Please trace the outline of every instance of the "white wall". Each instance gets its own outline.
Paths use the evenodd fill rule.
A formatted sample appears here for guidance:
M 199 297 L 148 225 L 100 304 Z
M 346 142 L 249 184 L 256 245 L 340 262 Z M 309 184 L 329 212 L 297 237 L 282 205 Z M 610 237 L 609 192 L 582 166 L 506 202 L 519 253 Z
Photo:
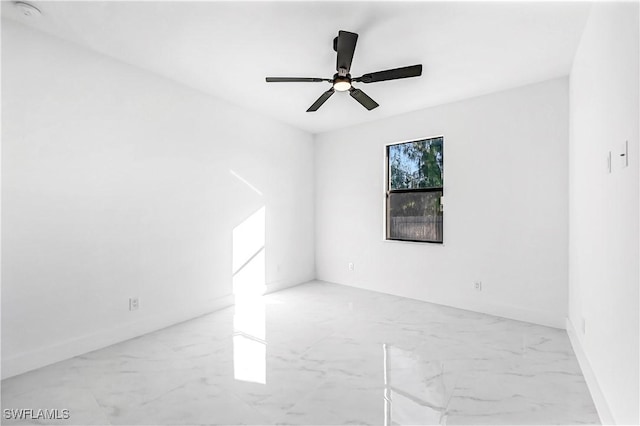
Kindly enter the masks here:
M 567 313 L 568 151 L 568 80 L 561 78 L 537 84 L 445 105 L 320 135 L 316 139 L 316 266 L 319 279 L 563 328 Z M 385 144 L 410 139 L 444 134 L 444 176 L 445 184 L 444 245 L 383 241 L 384 164 Z M 483 290 L 479 293 L 472 288 L 474 280 L 482 280 Z M 348 270 L 349 261 L 356 265 L 353 273 Z M 384 109 L 384 100 L 378 100 Z
M 604 401 L 594 398 L 604 421 L 614 421 L 619 424 L 639 424 L 639 396 L 638 386 L 639 338 L 639 230 L 638 225 L 639 155 L 639 128 L 638 3 L 597 3 L 593 8 L 576 55 L 570 77 L 570 241 L 570 273 L 569 312 L 570 326 L 576 331 L 578 350 L 584 352 L 588 365 L 582 367 L 592 370 L 595 377 L 589 384 L 593 394 L 602 393 Z M 619 156 L 625 140 L 629 141 L 630 166 L 623 169 Z M 613 156 L 612 174 L 607 171 L 607 155 L 610 150 Z
M 2 364 L 4 377 L 119 341 L 232 303 L 232 229 L 261 207 L 266 206 L 266 281 L 273 289 L 314 279 L 313 139 L 310 135 L 138 69 L 13 23 L 2 21 L 2 185 L 3 228 L 2 241 Z M 128 312 L 128 297 L 139 296 L 141 309 Z

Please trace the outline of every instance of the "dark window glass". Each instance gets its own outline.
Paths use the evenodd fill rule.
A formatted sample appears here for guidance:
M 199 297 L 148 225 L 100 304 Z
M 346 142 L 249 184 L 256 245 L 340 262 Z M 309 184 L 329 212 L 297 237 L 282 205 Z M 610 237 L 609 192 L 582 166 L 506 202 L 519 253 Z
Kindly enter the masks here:
M 391 145 L 387 147 L 388 176 L 387 201 L 387 239 L 399 240 L 433 242 L 443 242 L 443 217 L 441 205 L 441 199 L 443 195 L 443 137 L 434 138 Z
M 389 215 L 388 238 L 393 239 L 417 241 L 431 241 L 442 242 L 442 213 L 440 210 L 440 199 L 442 196 L 442 191 L 437 191 L 433 192 L 415 192 L 389 193 Z

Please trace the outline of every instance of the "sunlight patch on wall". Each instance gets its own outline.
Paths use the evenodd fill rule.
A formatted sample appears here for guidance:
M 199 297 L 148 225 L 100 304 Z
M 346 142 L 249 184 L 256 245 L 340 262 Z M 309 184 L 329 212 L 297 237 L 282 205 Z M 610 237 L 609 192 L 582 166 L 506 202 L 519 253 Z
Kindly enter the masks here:
M 264 294 L 266 284 L 265 269 L 265 207 L 263 206 L 246 219 L 233 230 L 232 268 L 233 274 L 233 291 L 236 298 L 247 297 Z
M 238 380 L 266 385 L 266 337 L 265 306 L 262 297 L 266 289 L 265 240 L 265 231 L 266 209 L 263 205 L 233 230 L 232 266 L 233 278 L 233 290 L 235 298 L 234 329 L 233 344 L 234 378 Z

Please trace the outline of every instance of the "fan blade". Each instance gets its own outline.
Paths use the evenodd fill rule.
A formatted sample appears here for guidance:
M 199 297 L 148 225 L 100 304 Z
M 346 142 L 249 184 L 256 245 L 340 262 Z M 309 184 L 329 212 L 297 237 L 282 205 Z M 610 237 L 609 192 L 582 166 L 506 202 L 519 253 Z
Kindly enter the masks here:
M 422 73 L 422 65 L 416 65 L 393 69 L 382 71 L 367 74 L 352 80 L 359 82 L 368 83 L 391 80 L 407 78 L 420 76 Z
M 368 110 L 371 110 L 379 106 L 376 102 L 367 95 L 361 90 L 352 87 L 350 90 L 350 95 L 355 99 Z
M 347 71 L 345 73 L 349 73 L 355 50 L 358 34 L 345 31 L 339 31 L 337 42 L 337 63 L 336 70 L 340 73 L 341 68 Z
M 326 81 L 331 82 L 333 81 L 329 79 L 315 78 L 309 78 L 287 77 L 266 77 L 266 82 L 322 82 Z
M 314 112 L 318 110 L 326 101 L 326 100 L 334 94 L 335 90 L 332 88 L 322 94 L 309 108 L 306 112 Z

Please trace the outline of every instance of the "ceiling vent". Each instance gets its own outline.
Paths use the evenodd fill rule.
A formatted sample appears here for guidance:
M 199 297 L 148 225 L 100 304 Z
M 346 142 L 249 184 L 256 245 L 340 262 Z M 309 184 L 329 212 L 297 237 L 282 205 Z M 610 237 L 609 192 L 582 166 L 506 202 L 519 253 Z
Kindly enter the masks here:
M 15 5 L 21 15 L 26 17 L 29 18 L 36 18 L 42 15 L 39 9 L 32 5 L 24 2 L 14 2 Z

